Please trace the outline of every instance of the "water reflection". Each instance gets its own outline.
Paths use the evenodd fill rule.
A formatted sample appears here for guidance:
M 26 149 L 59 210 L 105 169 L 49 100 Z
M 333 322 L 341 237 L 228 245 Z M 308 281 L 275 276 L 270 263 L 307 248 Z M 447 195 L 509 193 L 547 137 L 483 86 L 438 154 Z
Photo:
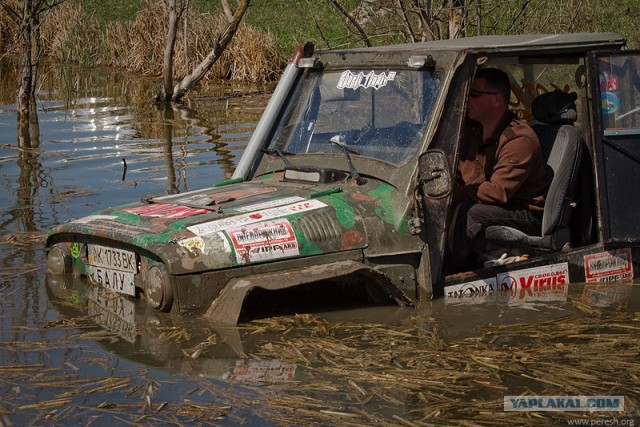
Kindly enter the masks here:
M 148 195 L 170 194 L 208 186 L 230 175 L 268 96 L 254 98 L 255 108 L 240 112 L 241 99 L 230 103 L 192 93 L 187 104 L 164 111 L 156 109 L 150 101 L 157 88 L 155 81 L 124 76 L 110 70 L 77 70 L 54 67 L 42 70 L 35 109 L 28 123 L 17 123 L 15 111 L 16 70 L 13 64 L 0 60 L 0 183 L 4 190 L 0 194 L 0 372 L 4 375 L 0 388 L 0 424 L 55 424 L 75 419 L 82 424 L 92 423 L 95 414 L 77 408 L 86 404 L 104 416 L 105 395 L 91 390 L 103 388 L 113 398 L 124 387 L 132 387 L 115 399 L 127 399 L 131 389 L 153 389 L 170 376 L 161 371 L 144 371 L 155 365 L 172 369 L 166 357 L 182 349 L 157 338 L 175 325 L 159 323 L 134 308 L 131 301 L 121 300 L 119 304 L 99 299 L 72 315 L 86 319 L 77 323 L 60 314 L 75 306 L 73 301 L 64 301 L 62 310 L 52 304 L 45 283 L 44 233 L 54 225 L 89 214 L 98 209 L 140 199 Z M 201 418 L 206 421 L 224 399 L 205 383 L 198 396 L 190 395 L 198 384 L 197 377 L 147 393 L 132 422 L 150 408 L 145 399 L 175 398 L 175 393 L 181 393 L 211 412 Z M 126 359 L 114 350 L 97 345 L 114 340 L 121 346 L 128 345 L 132 358 Z M 192 407 L 185 403 L 182 419 L 192 419 Z M 221 375 L 233 372 L 235 362 L 225 359 L 228 368 Z M 143 335 L 139 326 L 145 318 L 150 324 L 143 323 L 148 334 Z M 95 316 L 105 327 L 90 321 Z M 71 393 L 68 387 L 69 379 L 75 384 Z M 218 93 L 223 94 L 231 88 L 221 87 Z M 124 176 L 123 157 L 128 165 Z
M 243 328 L 213 325 L 200 318 L 185 318 L 157 313 L 144 304 L 126 297 L 88 285 L 82 280 L 70 277 L 62 278 L 47 277 L 47 289 L 49 298 L 62 315 L 69 319 L 85 318 L 109 334 L 103 335 L 102 344 L 106 349 L 130 360 L 153 366 L 168 368 L 185 374 L 243 383 L 256 383 L 288 381 L 296 378 L 297 365 L 273 359 L 265 360 L 250 360 L 247 355 L 255 351 L 265 339 L 276 339 L 276 334 L 253 335 Z
M 0 104 L 0 164 L 4 172 L 0 178 L 9 191 L 0 195 L 0 231 L 11 227 L 15 230 L 45 230 L 58 223 L 86 215 L 97 209 L 136 200 L 149 195 L 173 194 L 207 186 L 231 176 L 234 166 L 267 99 L 267 93 L 254 99 L 257 109 L 237 110 L 242 101 L 222 97 L 229 88 L 219 87 L 220 96 L 200 96 L 196 90 L 190 95 L 189 104 L 156 108 L 151 101 L 158 83 L 147 79 L 135 79 L 105 70 L 77 70 L 55 67 L 42 72 L 37 107 L 30 122 L 17 124 L 13 100 Z M 15 70 L 4 61 L 0 83 L 0 99 L 9 101 L 15 94 Z

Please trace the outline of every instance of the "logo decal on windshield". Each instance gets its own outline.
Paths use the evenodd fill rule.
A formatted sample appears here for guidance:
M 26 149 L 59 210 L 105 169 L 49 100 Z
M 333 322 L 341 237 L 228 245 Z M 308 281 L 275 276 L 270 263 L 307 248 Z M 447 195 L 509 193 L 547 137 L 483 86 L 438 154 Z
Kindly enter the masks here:
M 362 71 L 356 74 L 353 73 L 349 70 L 345 70 L 341 75 L 337 85 L 337 89 L 356 89 L 360 87 L 378 89 L 386 85 L 390 81 L 394 81 L 397 72 L 391 71 L 386 74 L 383 72 L 376 74 L 373 70 L 366 74 Z

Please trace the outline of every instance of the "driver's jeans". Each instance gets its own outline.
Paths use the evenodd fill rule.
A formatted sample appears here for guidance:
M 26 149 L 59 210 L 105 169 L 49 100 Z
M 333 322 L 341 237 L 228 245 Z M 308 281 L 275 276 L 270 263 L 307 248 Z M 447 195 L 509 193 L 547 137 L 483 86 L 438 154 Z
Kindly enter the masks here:
M 484 229 L 491 225 L 500 225 L 515 228 L 529 235 L 539 235 L 541 228 L 541 214 L 536 214 L 526 209 L 511 203 L 500 205 L 494 205 L 466 202 L 461 202 L 455 206 L 450 224 L 447 242 L 447 251 L 445 273 L 450 274 L 479 268 L 474 252 L 476 241 Z

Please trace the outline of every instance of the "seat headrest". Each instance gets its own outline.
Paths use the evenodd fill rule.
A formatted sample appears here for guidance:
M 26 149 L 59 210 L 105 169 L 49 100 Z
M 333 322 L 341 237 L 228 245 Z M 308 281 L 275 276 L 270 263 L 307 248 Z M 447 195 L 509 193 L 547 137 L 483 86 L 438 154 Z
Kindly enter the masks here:
M 577 119 L 577 110 L 575 102 L 577 98 L 576 92 L 569 93 L 556 89 L 556 90 L 538 95 L 534 100 L 532 104 L 532 115 L 539 121 L 550 124 L 573 124 Z

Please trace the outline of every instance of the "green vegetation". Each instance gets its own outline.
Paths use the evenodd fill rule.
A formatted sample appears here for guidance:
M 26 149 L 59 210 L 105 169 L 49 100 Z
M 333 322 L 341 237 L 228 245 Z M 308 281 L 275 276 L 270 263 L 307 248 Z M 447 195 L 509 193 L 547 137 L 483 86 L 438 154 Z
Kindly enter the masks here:
M 85 65 L 104 65 L 120 67 L 138 74 L 159 75 L 166 33 L 166 0 L 68 0 L 47 15 L 42 28 L 43 47 L 46 55 L 62 62 L 76 62 Z M 297 44 L 312 41 L 318 49 L 364 46 L 363 37 L 330 0 L 252 0 L 243 25 L 217 69 L 210 77 L 262 81 L 277 78 L 280 69 Z M 464 0 L 467 7 L 462 23 L 467 35 L 486 34 L 556 33 L 577 32 L 617 32 L 626 37 L 630 48 L 640 48 L 640 27 L 636 24 L 640 14 L 640 6 L 636 0 L 612 0 L 606 3 L 599 0 L 511 0 L 506 2 L 495 0 Z M 449 9 L 441 5 L 449 2 L 433 2 L 429 15 L 415 5 L 425 3 L 414 0 L 401 0 L 410 23 L 405 22 L 397 7 L 399 0 L 378 0 L 375 6 L 360 10 L 358 17 L 371 43 L 377 45 L 448 37 Z M 193 67 L 206 51 L 225 25 L 220 0 L 189 0 L 188 22 L 189 28 L 189 58 L 179 52 L 176 58 L 176 74 L 180 75 Z M 16 53 L 17 28 L 4 12 L 0 11 L 0 52 Z M 339 0 L 345 10 L 352 12 L 361 4 L 361 0 Z M 185 43 L 179 40 L 175 47 L 181 53 Z M 181 28 L 178 37 L 185 35 Z M 178 0 L 178 4 L 185 4 L 185 0 Z
M 254 0 L 247 15 L 247 23 L 258 28 L 265 29 L 274 35 L 277 41 L 279 49 L 288 56 L 296 45 L 310 41 L 314 42 L 317 48 L 321 49 L 334 48 L 352 44 L 354 39 L 352 27 L 347 26 L 345 17 L 327 0 L 300 0 L 296 1 L 286 0 Z M 340 3 L 348 10 L 352 10 L 357 6 L 358 0 L 344 0 Z
M 551 33 L 574 32 L 618 32 L 628 39 L 630 47 L 640 47 L 640 27 L 636 24 L 640 15 L 640 7 L 637 0 L 612 0 L 605 2 L 598 0 L 513 0 L 509 2 L 466 0 L 467 12 L 465 20 L 468 35 L 483 34 Z M 253 0 L 245 19 L 250 26 L 267 32 L 273 36 L 278 49 L 286 58 L 297 44 L 312 41 L 321 49 L 349 46 L 362 46 L 362 40 L 353 26 L 328 0 Z M 375 13 L 364 28 L 374 44 L 412 41 L 395 7 L 397 0 L 379 0 Z M 160 0 L 68 0 L 80 5 L 94 18 L 101 29 L 113 22 L 131 21 L 147 2 L 155 2 Z M 433 2 L 431 26 L 436 37 L 446 37 L 449 10 L 436 4 L 448 2 Z M 190 0 L 190 6 L 195 14 L 222 13 L 219 0 Z M 415 31 L 417 27 L 418 10 L 415 6 L 416 0 L 403 0 L 408 15 L 412 17 Z M 348 11 L 352 11 L 360 4 L 360 0 L 341 0 L 340 4 Z
M 83 10 L 88 12 L 94 19 L 99 28 L 104 28 L 114 22 L 133 21 L 136 15 L 144 6 L 146 0 L 68 0 L 80 6 Z
M 253 0 L 245 19 L 250 26 L 266 31 L 273 35 L 277 43 L 278 50 L 288 57 L 289 54 L 297 44 L 312 41 L 320 48 L 338 47 L 349 42 L 352 31 L 346 24 L 346 20 L 328 0 Z M 145 6 L 146 0 L 67 0 L 79 5 L 94 18 L 100 28 L 104 28 L 115 22 L 133 21 L 136 14 Z M 222 13 L 220 2 L 216 0 L 190 0 L 190 6 L 196 14 Z M 354 9 L 359 2 L 355 0 L 344 0 L 340 3 L 349 10 Z

